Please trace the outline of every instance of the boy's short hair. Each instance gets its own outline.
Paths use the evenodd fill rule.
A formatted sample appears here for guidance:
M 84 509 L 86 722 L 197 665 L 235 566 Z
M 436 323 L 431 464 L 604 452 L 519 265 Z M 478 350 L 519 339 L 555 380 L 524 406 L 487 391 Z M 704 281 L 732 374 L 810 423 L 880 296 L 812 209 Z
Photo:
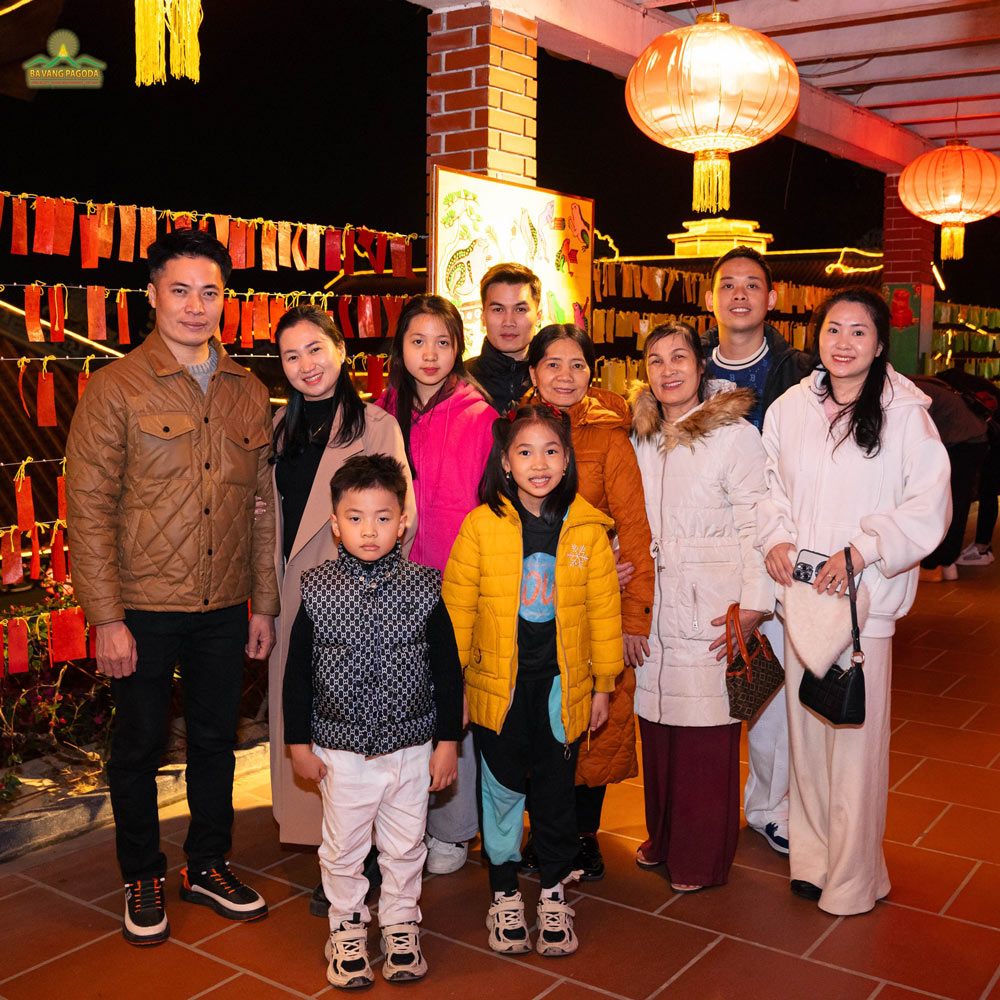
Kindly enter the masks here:
M 196 229 L 179 229 L 161 236 L 147 248 L 150 281 L 154 283 L 169 260 L 180 257 L 204 257 L 214 262 L 219 266 L 224 284 L 228 281 L 232 270 L 232 262 L 229 252 L 220 241 L 206 232 Z
M 738 245 L 719 257 L 712 266 L 710 273 L 710 282 L 713 289 L 716 277 L 722 265 L 735 258 L 751 260 L 760 266 L 764 275 L 768 292 L 773 289 L 773 276 L 771 268 L 764 255 L 754 248 L 746 245 Z
M 531 295 L 536 306 L 540 304 L 541 298 L 541 279 L 527 267 L 518 263 L 510 262 L 505 262 L 493 266 L 483 275 L 480 285 L 482 303 L 485 307 L 487 292 L 490 286 L 496 283 L 514 285 L 529 284 Z
M 401 512 L 404 508 L 407 489 L 407 481 L 402 464 L 393 457 L 384 454 L 355 455 L 345 461 L 332 478 L 330 482 L 332 505 L 335 510 L 345 492 L 353 490 L 385 489 L 397 498 Z

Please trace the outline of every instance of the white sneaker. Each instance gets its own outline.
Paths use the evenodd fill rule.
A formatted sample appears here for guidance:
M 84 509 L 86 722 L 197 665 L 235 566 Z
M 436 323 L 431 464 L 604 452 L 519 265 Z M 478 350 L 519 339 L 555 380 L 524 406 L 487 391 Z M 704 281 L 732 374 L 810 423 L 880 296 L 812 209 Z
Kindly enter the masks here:
M 941 566 L 942 572 L 942 579 L 946 581 L 952 581 L 957 580 L 959 576 L 956 564 L 955 563 Z
M 342 922 L 338 930 L 331 933 L 323 951 L 328 962 L 327 975 L 328 982 L 333 986 L 343 989 L 353 989 L 366 987 L 374 983 L 374 975 L 367 955 L 367 932 L 365 924 L 360 921 L 360 914 L 355 914 L 356 920 Z
M 383 978 L 391 982 L 400 982 L 420 979 L 426 974 L 428 968 L 421 951 L 419 927 L 416 922 L 411 921 L 382 927 L 380 947 L 385 959 L 382 969 Z
M 502 895 L 496 899 L 488 910 L 486 925 L 489 932 L 489 947 L 496 952 L 510 954 L 524 954 L 530 952 L 532 948 L 524 913 L 524 904 L 520 891 Z
M 577 950 L 579 942 L 574 932 L 573 919 L 576 913 L 565 901 L 555 897 L 541 895 L 537 907 L 538 933 L 536 948 L 538 954 L 544 957 L 563 957 L 572 954 Z
M 468 855 L 468 843 L 457 844 L 442 841 L 428 834 L 424 837 L 427 848 L 426 868 L 429 873 L 441 875 L 449 874 L 457 871 L 465 865 Z
M 992 549 L 988 547 L 985 551 L 980 551 L 977 547 L 975 543 L 972 543 L 962 551 L 956 560 L 956 565 L 971 566 L 987 566 L 993 563 L 995 559 Z

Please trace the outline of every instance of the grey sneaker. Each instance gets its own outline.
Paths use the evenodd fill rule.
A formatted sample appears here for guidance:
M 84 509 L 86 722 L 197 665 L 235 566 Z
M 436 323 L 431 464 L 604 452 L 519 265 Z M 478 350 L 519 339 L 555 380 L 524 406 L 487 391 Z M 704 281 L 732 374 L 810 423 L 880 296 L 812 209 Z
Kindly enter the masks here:
M 420 947 L 420 929 L 415 921 L 382 926 L 380 947 L 385 959 L 382 970 L 383 977 L 390 982 L 400 982 L 416 980 L 426 975 L 428 968 Z
M 510 954 L 524 954 L 531 951 L 531 945 L 524 913 L 524 904 L 520 891 L 505 894 L 493 902 L 488 911 L 486 925 L 489 932 L 489 947 L 496 952 Z
M 565 901 L 554 897 L 542 895 L 537 905 L 538 935 L 535 948 L 542 957 L 563 957 L 572 954 L 577 950 L 579 942 L 574 932 L 573 919 L 576 913 Z
M 343 989 L 353 989 L 366 987 L 374 983 L 374 975 L 367 955 L 367 932 L 365 924 L 360 921 L 360 914 L 355 913 L 354 920 L 342 922 L 338 930 L 332 932 L 325 946 L 324 953 L 328 962 L 327 975 L 328 982 L 333 986 Z

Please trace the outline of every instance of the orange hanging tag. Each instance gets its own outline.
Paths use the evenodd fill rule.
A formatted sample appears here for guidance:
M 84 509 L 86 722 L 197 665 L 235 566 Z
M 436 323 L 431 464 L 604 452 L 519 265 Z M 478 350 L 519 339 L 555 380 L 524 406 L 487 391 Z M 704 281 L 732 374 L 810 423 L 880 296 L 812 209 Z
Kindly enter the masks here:
M 65 492 L 65 475 L 61 475 L 57 477 L 57 504 L 58 520 L 67 521 L 66 493 Z
M 17 360 L 17 365 L 19 370 L 18 381 L 18 387 L 20 399 L 24 410 L 26 414 L 30 419 L 30 414 L 27 407 L 23 387 L 23 381 L 26 368 L 29 363 L 29 359 L 23 357 Z
M 0 564 L 2 564 L 2 580 L 4 584 L 17 584 L 23 580 L 23 566 L 21 558 L 20 541 L 19 533 L 15 527 L 8 531 L 4 531 L 0 543 Z M 18 538 L 15 546 L 15 534 Z
M 104 342 L 107 338 L 105 297 L 107 289 L 103 286 L 88 286 L 87 291 L 88 321 L 88 337 L 92 340 Z
M 54 379 L 53 373 L 47 371 L 44 364 L 37 383 L 37 423 L 39 427 L 57 427 L 57 420 L 55 406 Z
M 292 260 L 295 267 L 299 271 L 307 269 L 307 265 L 302 255 L 300 244 L 301 236 L 303 231 L 303 227 L 300 223 L 297 227 L 291 242 L 291 250 Z
M 41 287 L 36 284 L 25 286 L 24 295 L 25 325 L 28 338 L 30 342 L 40 342 L 44 341 L 40 320 Z
M 90 269 L 98 267 L 99 260 L 98 251 L 98 230 L 97 215 L 82 215 L 79 220 L 81 259 L 81 268 Z
M 278 323 L 287 310 L 283 296 L 273 296 L 270 300 L 269 306 L 270 314 L 270 338 L 271 342 L 275 342 L 275 334 Z
M 359 336 L 362 338 L 371 338 L 375 336 L 372 302 L 372 297 L 368 295 L 358 295 L 357 319 Z
M 223 245 L 228 247 L 230 224 L 230 220 L 228 215 L 212 215 L 216 237 Z
M 63 285 L 53 285 L 48 290 L 48 296 L 50 331 L 50 341 L 55 342 L 63 342 L 65 338 L 65 325 L 64 290 Z
M 246 225 L 241 221 L 231 219 L 228 248 L 234 269 L 242 269 L 246 267 Z
M 328 271 L 340 271 L 342 266 L 341 259 L 341 244 L 342 234 L 340 230 L 335 228 L 327 228 L 325 235 L 325 269 Z
M 66 563 L 64 533 L 62 528 L 58 527 L 53 532 L 50 545 L 51 551 L 51 559 L 50 563 L 53 579 L 57 582 L 66 582 Z
M 278 263 L 279 267 L 291 267 L 291 228 L 290 223 L 286 221 L 278 222 Z
M 209 227 L 209 216 L 202 216 L 198 223 L 198 227 L 199 231 L 207 232 Z
M 309 269 L 319 269 L 320 265 L 320 237 L 321 227 L 317 224 L 308 224 L 306 228 L 306 263 Z
M 231 344 L 235 342 L 237 332 L 239 328 L 240 312 L 239 301 L 232 297 L 227 297 L 224 304 L 224 325 L 221 337 L 222 344 Z
M 268 296 L 265 292 L 254 296 L 253 329 L 253 340 L 270 340 L 270 334 Z
M 49 622 L 49 648 L 52 664 L 60 663 L 65 661 L 85 658 L 87 654 L 86 633 L 86 624 L 83 609 L 78 607 L 51 611 Z
M 30 570 L 29 575 L 31 580 L 37 580 L 41 577 L 39 531 L 37 525 L 32 528 L 30 537 L 31 541 L 31 547 Z
M 75 203 L 66 199 L 59 199 L 55 204 L 55 225 L 53 243 L 53 253 L 67 257 L 71 250 L 75 218 Z
M 367 378 L 367 391 L 376 399 L 380 398 L 382 394 L 384 386 L 383 377 L 383 363 L 380 357 L 373 355 L 368 355 L 366 360 Z
M 253 302 L 248 298 L 241 303 L 241 324 L 240 331 L 241 335 L 240 346 L 244 348 L 252 348 L 253 344 Z
M 246 223 L 245 258 L 245 267 L 249 269 L 255 267 L 255 240 L 256 224 L 252 221 Z
M 16 508 L 17 514 L 17 526 L 20 531 L 31 531 L 35 525 L 35 517 L 32 492 L 31 480 L 24 472 L 25 462 L 15 477 Z
M 127 206 L 118 206 L 120 226 L 121 230 L 119 248 L 119 261 L 126 262 L 132 262 L 134 258 L 136 226 L 136 205 Z
M 399 316 L 401 312 L 405 297 L 401 296 L 391 296 L 387 295 L 382 297 L 382 302 L 386 310 L 387 322 L 387 328 L 386 337 L 391 338 L 395 337 Z
M 12 201 L 13 220 L 11 254 L 27 255 L 28 250 L 27 221 L 27 204 L 25 199 L 14 197 Z
M 156 240 L 156 211 L 154 207 L 142 207 L 140 210 L 140 226 L 139 249 L 139 256 L 144 259 L 148 256 L 147 251 L 150 244 Z
M 263 223 L 261 234 L 261 247 L 262 269 L 270 271 L 277 271 L 276 244 L 277 230 L 273 223 L 267 221 Z
M 99 206 L 97 211 L 98 241 L 98 256 L 102 259 L 110 259 L 112 255 L 113 245 L 115 206 L 112 202 Z
M 119 345 L 130 345 L 130 340 L 129 319 L 128 314 L 127 297 L 125 289 L 119 289 L 116 296 L 118 341 Z
M 349 313 L 349 306 L 352 296 L 346 295 L 344 296 L 339 296 L 337 302 L 337 311 L 340 322 L 341 331 L 345 338 L 353 338 L 355 335 L 351 325 Z
M 55 222 L 55 203 L 53 199 L 45 197 L 38 197 L 35 202 L 35 225 L 32 248 L 34 253 L 47 254 L 51 255 L 53 251 Z
M 29 668 L 28 633 L 27 621 L 22 618 L 14 618 L 9 621 L 7 627 L 7 671 L 10 675 L 27 672 Z
M 190 215 L 178 215 L 174 222 L 174 228 L 177 230 L 188 229 L 188 230 L 192 228 L 192 219 Z
M 355 239 L 355 230 L 348 228 L 344 230 L 342 265 L 345 274 L 353 274 L 355 269 L 354 259 L 355 251 L 354 247 Z

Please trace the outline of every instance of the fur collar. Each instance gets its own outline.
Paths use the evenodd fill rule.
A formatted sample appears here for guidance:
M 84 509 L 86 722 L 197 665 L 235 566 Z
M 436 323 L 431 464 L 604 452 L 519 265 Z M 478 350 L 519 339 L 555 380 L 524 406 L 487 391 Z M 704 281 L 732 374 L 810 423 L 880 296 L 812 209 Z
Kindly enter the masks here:
M 657 438 L 660 451 L 669 452 L 679 445 L 685 445 L 693 451 L 696 443 L 716 429 L 734 423 L 745 416 L 754 406 L 756 399 L 754 392 L 748 388 L 739 388 L 732 391 L 722 391 L 712 396 L 676 423 L 671 423 L 662 419 L 658 404 L 649 387 L 645 383 L 637 382 L 632 385 L 629 400 L 633 414 L 633 432 L 638 442 L 649 441 Z

